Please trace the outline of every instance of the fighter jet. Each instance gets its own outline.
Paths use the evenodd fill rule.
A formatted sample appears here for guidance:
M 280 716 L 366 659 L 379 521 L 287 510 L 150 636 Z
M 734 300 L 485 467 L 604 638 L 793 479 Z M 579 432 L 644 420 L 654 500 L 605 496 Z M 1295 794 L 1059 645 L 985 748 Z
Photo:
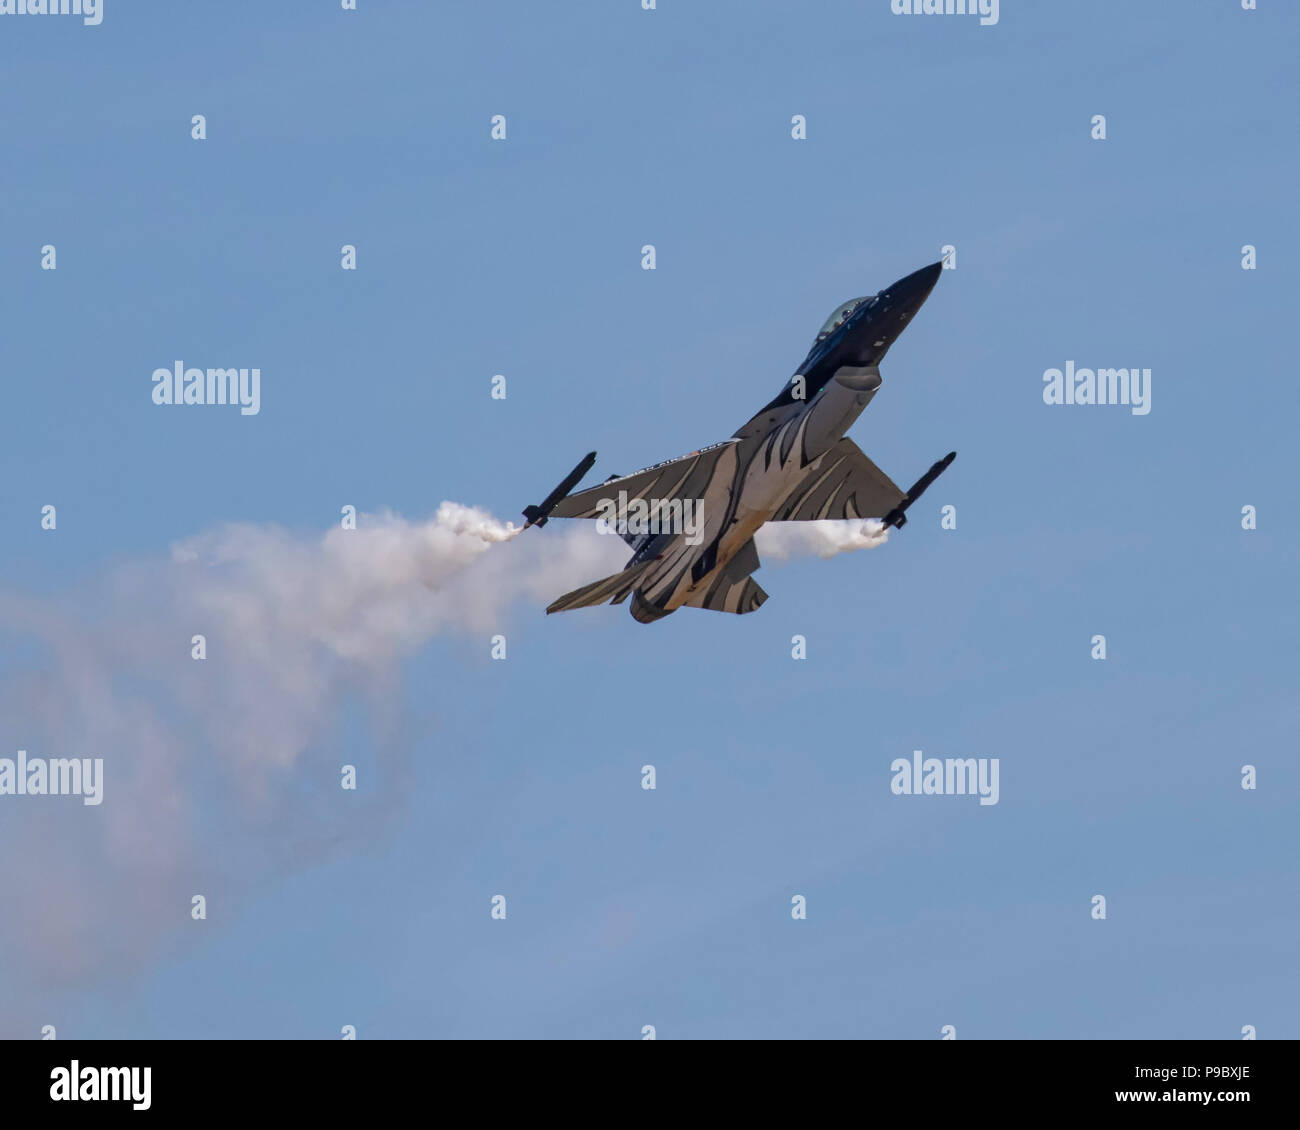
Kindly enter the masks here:
M 833 310 L 785 388 L 726 441 L 568 495 L 595 462 L 595 452 L 588 455 L 544 501 L 523 511 L 528 525 L 544 525 L 549 518 L 595 518 L 624 538 L 634 551 L 624 570 L 559 597 L 546 610 L 550 613 L 605 603 L 619 604 L 631 595 L 631 615 L 643 624 L 656 621 L 685 606 L 744 614 L 759 608 L 768 597 L 751 576 L 760 566 L 753 535 L 766 522 L 877 518 L 886 526 L 903 527 L 908 509 L 956 456 L 951 451 L 904 492 L 844 435 L 881 387 L 880 362 L 926 300 L 941 274 L 941 262 L 910 274 L 879 293 L 850 300 Z

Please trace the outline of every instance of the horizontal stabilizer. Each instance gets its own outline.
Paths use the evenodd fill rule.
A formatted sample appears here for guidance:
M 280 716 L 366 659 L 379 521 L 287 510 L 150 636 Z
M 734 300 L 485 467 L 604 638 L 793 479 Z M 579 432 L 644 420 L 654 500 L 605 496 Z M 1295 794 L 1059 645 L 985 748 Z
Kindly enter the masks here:
M 651 560 L 598 580 L 564 595 L 553 602 L 546 610 L 548 614 L 556 612 L 608 603 L 615 604 L 621 603 L 636 586 L 639 580 L 655 561 Z

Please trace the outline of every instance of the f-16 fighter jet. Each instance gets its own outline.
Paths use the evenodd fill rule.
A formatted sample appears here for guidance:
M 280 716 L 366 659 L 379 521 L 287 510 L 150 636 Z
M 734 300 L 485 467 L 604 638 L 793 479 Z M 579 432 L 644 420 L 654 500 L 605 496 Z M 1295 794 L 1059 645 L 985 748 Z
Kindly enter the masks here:
M 831 313 L 787 387 L 726 441 L 579 492 L 568 494 L 596 460 L 591 452 L 542 503 L 525 509 L 526 526 L 545 524 L 551 517 L 600 519 L 625 539 L 634 551 L 624 570 L 562 596 L 547 608 L 548 613 L 605 603 L 620 604 L 630 595 L 632 617 L 647 624 L 686 606 L 744 614 L 759 608 L 768 596 L 750 576 L 761 566 L 752 536 L 766 522 L 878 518 L 886 527 L 903 527 L 907 510 L 955 457 L 954 451 L 935 464 L 907 491 L 902 490 L 844 435 L 882 385 L 878 364 L 924 303 L 939 278 L 942 263 L 935 263 L 903 278 L 881 292 L 846 302 Z

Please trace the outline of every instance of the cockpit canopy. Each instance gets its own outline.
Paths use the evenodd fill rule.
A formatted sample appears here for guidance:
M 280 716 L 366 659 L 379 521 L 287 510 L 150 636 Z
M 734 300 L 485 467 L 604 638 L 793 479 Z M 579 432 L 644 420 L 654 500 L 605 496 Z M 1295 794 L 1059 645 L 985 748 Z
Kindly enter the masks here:
M 814 340 L 814 346 L 824 339 L 846 321 L 848 317 L 862 305 L 874 299 L 876 295 L 869 295 L 849 300 L 838 307 L 828 318 Z

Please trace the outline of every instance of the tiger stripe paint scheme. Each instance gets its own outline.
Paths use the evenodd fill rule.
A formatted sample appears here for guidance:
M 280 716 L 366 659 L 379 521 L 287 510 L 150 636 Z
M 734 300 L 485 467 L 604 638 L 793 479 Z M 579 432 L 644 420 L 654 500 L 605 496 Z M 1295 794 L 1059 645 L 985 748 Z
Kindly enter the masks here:
M 658 522 L 624 535 L 634 551 L 624 571 L 562 596 L 548 607 L 548 613 L 632 598 L 631 611 L 636 620 L 649 623 L 685 606 L 743 614 L 757 609 L 768 597 L 750 575 L 761 566 L 752 536 L 767 521 L 879 518 L 901 527 L 906 509 L 953 457 L 936 466 L 909 493 L 902 490 L 844 435 L 881 387 L 880 361 L 923 304 L 937 281 L 943 264 L 937 262 L 902 279 L 880 293 L 844 303 L 831 315 L 787 387 L 726 441 L 567 496 L 548 511 L 550 517 L 590 518 L 628 515 L 613 500 L 640 500 L 651 518 L 670 512 L 675 501 L 693 500 L 703 523 L 692 538 L 683 529 L 660 531 Z

